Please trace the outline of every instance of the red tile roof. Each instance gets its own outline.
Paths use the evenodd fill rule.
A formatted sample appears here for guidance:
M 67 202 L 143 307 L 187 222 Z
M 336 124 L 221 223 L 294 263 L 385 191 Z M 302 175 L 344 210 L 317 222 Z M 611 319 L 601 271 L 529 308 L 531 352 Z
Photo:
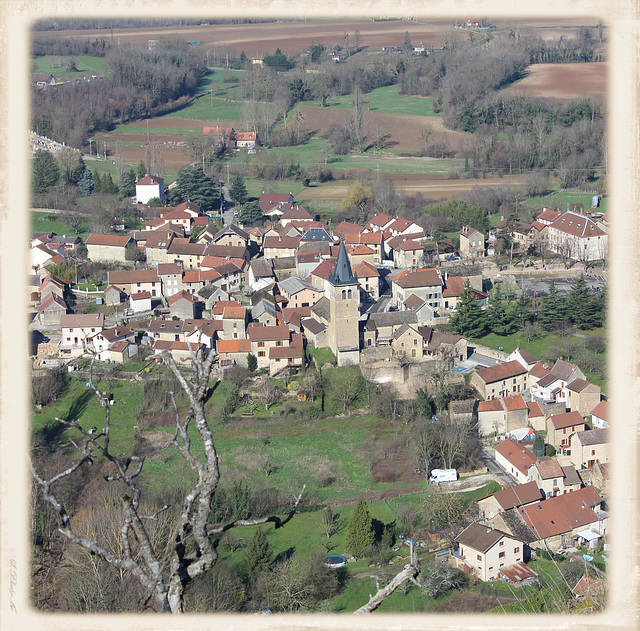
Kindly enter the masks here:
M 181 299 L 186 300 L 192 304 L 195 302 L 194 298 L 191 293 L 184 290 L 182 290 L 170 296 L 167 300 L 167 303 L 171 306 Z
M 572 211 L 568 211 L 550 225 L 550 229 L 555 229 L 572 236 L 583 238 L 601 236 L 606 234 L 601 228 L 590 219 L 584 215 L 578 214 Z
M 370 224 L 378 227 L 382 227 L 391 221 L 394 218 L 384 213 L 376 213 L 376 215 L 370 220 Z
M 247 339 L 233 339 L 231 340 L 217 340 L 216 345 L 216 349 L 219 354 L 226 353 L 251 353 L 251 340 Z
M 442 292 L 443 297 L 450 297 L 461 296 L 464 291 L 464 282 L 462 277 L 456 276 L 448 276 L 445 281 L 445 286 Z
M 245 319 L 246 315 L 246 311 L 245 307 L 240 306 L 226 306 L 223 311 L 223 319 Z
M 151 175 L 146 175 L 136 182 L 136 185 L 150 185 L 159 184 L 164 182 L 163 178 Z
M 376 267 L 368 262 L 363 260 L 352 268 L 353 273 L 357 275 L 359 279 L 360 278 L 364 278 L 379 277 L 380 274 Z
M 400 288 L 410 288 L 432 286 L 442 286 L 442 279 L 437 272 L 435 268 L 425 268 L 427 269 L 407 270 L 396 274 L 389 279 L 397 284 Z
M 86 245 L 108 246 L 113 247 L 124 247 L 131 241 L 131 237 L 127 236 L 110 235 L 91 233 L 87 238 L 85 242 Z
M 531 481 L 524 484 L 520 484 L 510 488 L 506 488 L 493 494 L 493 496 L 499 503 L 503 510 L 507 510 L 516 506 L 524 505 L 536 501 L 540 501 L 542 497 L 540 490 L 535 481 Z
M 522 409 L 527 409 L 527 405 L 522 395 L 518 393 L 518 395 L 509 396 L 502 398 L 506 410 L 510 412 Z
M 502 456 L 522 473 L 526 475 L 530 466 L 537 461 L 537 457 L 530 451 L 523 446 L 510 439 L 506 439 L 496 446 L 495 451 Z
M 265 341 L 290 340 L 290 331 L 288 326 L 280 325 L 282 326 L 256 326 L 248 328 L 248 333 L 250 341 Z
M 527 403 L 528 410 L 528 418 L 540 417 L 544 415 L 538 403 L 536 401 Z
M 584 424 L 584 420 L 578 411 L 575 410 L 567 413 L 555 414 L 551 414 L 550 420 L 554 429 L 561 429 L 573 426 L 577 426 Z
M 511 361 L 484 368 L 477 370 L 477 375 L 487 384 L 505 380 L 511 378 L 527 373 L 527 370 L 516 360 Z
M 538 471 L 542 479 L 564 478 L 564 473 L 561 466 L 558 461 L 550 458 L 551 459 L 538 460 L 538 462 L 534 465 Z
M 591 414 L 603 419 L 607 422 L 609 421 L 608 414 L 608 401 L 604 400 L 599 402 L 597 406 L 591 411 Z
M 487 401 L 480 401 L 478 405 L 478 412 L 499 411 L 503 411 L 503 407 L 501 399 L 494 399 Z

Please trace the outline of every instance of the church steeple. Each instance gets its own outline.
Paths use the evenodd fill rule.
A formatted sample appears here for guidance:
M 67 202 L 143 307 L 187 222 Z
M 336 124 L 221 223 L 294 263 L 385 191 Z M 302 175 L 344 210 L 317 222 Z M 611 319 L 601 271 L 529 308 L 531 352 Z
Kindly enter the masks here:
M 357 283 L 357 277 L 353 274 L 343 239 L 341 239 L 335 269 L 332 275 L 330 275 L 329 280 L 334 286 L 341 285 L 352 285 Z

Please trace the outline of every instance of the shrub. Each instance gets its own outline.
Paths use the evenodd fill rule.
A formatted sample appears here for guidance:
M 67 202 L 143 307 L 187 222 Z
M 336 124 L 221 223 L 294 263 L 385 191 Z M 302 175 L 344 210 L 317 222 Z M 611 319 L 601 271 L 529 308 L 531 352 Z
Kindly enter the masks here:
M 32 388 L 33 402 L 37 405 L 48 405 L 56 400 L 66 387 L 69 381 L 69 375 L 61 366 L 48 371 L 42 375 L 32 377 Z

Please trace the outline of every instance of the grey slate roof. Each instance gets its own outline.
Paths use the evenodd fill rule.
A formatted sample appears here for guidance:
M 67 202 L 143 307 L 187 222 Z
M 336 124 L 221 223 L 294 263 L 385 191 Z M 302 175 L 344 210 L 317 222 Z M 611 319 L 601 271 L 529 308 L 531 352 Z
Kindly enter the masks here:
M 335 239 L 328 233 L 326 229 L 317 227 L 313 227 L 306 231 L 302 237 L 301 236 L 301 241 L 309 242 L 318 241 L 330 242 L 333 243 Z
M 342 239 L 339 247 L 339 251 L 334 272 L 329 278 L 329 282 L 336 286 L 356 284 L 357 280 L 352 271 L 350 262 L 345 247 L 344 242 Z
M 271 302 L 265 299 L 261 299 L 251 310 L 251 315 L 254 319 L 266 313 L 276 319 L 276 309 L 274 303 Z
M 273 276 L 273 266 L 272 259 L 267 259 L 262 258 L 251 261 L 250 266 L 253 273 L 254 278 L 267 278 Z
M 320 333 L 326 329 L 325 325 L 319 322 L 315 318 L 309 317 L 311 318 L 306 318 L 301 320 L 301 324 L 304 330 L 308 330 L 312 333 L 316 335 Z
M 331 320 L 330 307 L 330 302 L 328 298 L 323 297 L 315 303 L 311 308 L 311 313 L 315 315 L 328 322 Z
M 295 276 L 290 277 L 278 282 L 279 287 L 290 296 L 296 293 L 305 289 L 317 290 L 315 287 L 305 280 Z
M 370 319 L 373 320 L 377 328 L 405 324 L 417 324 L 417 316 L 415 311 L 408 310 L 406 311 L 401 311 L 377 313 L 370 315 Z

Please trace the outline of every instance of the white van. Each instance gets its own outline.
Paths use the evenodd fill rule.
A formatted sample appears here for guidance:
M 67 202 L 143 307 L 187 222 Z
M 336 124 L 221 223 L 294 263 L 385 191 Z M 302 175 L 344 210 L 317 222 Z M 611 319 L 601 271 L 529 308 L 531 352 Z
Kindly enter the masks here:
M 435 469 L 431 471 L 431 475 L 429 479 L 430 483 L 436 483 L 453 481 L 457 481 L 457 473 L 456 469 Z

